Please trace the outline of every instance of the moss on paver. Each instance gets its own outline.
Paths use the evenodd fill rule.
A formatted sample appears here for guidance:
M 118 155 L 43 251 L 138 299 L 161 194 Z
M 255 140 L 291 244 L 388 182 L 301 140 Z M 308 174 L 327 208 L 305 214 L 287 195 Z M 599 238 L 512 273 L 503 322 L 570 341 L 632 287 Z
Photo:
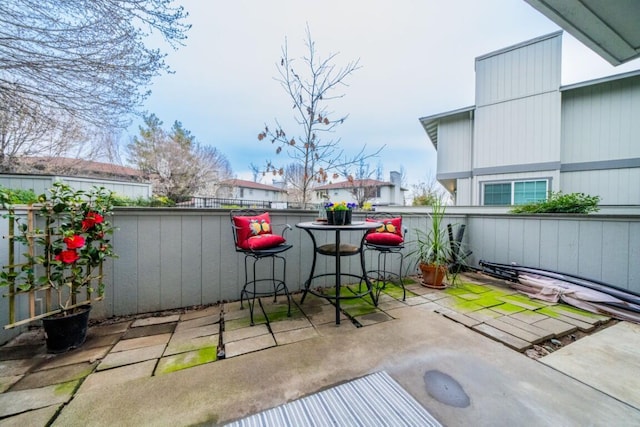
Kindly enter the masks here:
M 518 291 L 510 288 L 498 287 L 494 285 L 485 285 L 486 289 L 489 291 L 485 293 L 485 295 L 490 294 L 496 296 L 500 296 L 518 294 Z
M 470 301 L 454 295 L 455 296 L 448 297 L 448 300 L 452 302 L 446 304 L 444 299 L 440 300 L 436 303 L 455 310 L 464 313 L 471 312 L 483 309 L 483 306 L 479 305 L 474 301 Z
M 505 304 L 505 302 L 498 299 L 493 296 L 489 295 L 478 299 L 473 302 L 485 308 L 490 308 L 503 305 Z
M 556 318 L 563 316 L 561 315 L 563 314 L 559 313 L 551 307 L 544 307 L 535 311 L 538 313 L 543 314 L 549 317 Z
M 364 316 L 379 312 L 381 313 L 381 311 L 371 306 L 361 306 L 345 307 L 341 305 L 342 310 L 349 316 L 352 317 Z
M 79 384 L 79 380 L 72 380 L 74 381 L 70 381 L 56 385 L 54 389 L 54 394 L 59 395 L 67 395 L 71 396 L 75 391 Z
M 382 291 L 384 293 L 400 301 L 403 297 L 403 291 L 402 287 L 394 283 L 387 282 Z M 408 298 L 417 296 L 418 295 L 408 290 L 406 290 L 406 297 Z M 376 286 L 382 286 L 381 282 L 373 285 Z
M 501 298 L 506 296 L 511 295 L 511 293 L 495 289 L 491 289 L 481 295 L 484 297 L 488 297 Z
M 517 313 L 525 311 L 526 309 L 521 306 L 501 301 L 500 305 L 493 306 L 492 305 L 491 310 L 496 311 L 505 315 L 508 315 Z
M 505 295 L 500 297 L 501 300 L 512 303 L 516 305 L 520 305 L 525 308 L 531 310 L 535 310 L 547 306 L 547 304 L 537 302 L 528 297 L 524 295 L 516 294 L 509 295 Z
M 568 312 L 573 313 L 589 318 L 596 320 L 604 321 L 608 321 L 610 319 L 609 317 L 590 312 L 574 307 L 564 304 L 560 304 L 553 306 L 547 306 L 549 309 Z
M 378 310 L 376 308 L 372 303 L 362 299 L 363 298 L 355 298 L 353 299 L 346 299 L 340 301 L 340 305 L 341 309 L 352 317 L 359 316 L 372 313 Z
M 592 319 L 598 323 L 602 316 L 585 311 L 565 305 L 560 304 L 555 306 L 546 306 L 535 311 L 553 318 L 561 318 L 566 317 L 568 312 L 577 314 L 586 318 Z
M 155 374 L 164 374 L 184 369 L 203 364 L 213 362 L 217 360 L 217 347 L 207 347 L 199 350 L 162 358 L 159 362 L 155 372 Z
M 291 308 L 291 314 L 292 315 L 288 316 L 288 312 L 286 306 L 285 309 L 281 311 L 275 311 L 266 313 L 269 323 L 277 322 L 278 321 L 289 320 L 297 318 L 304 317 L 304 314 L 300 310 L 294 309 L 294 307 Z
M 457 295 L 466 294 L 471 292 L 461 287 L 449 287 L 443 290 L 446 294 L 455 296 Z
M 170 341 L 164 354 L 169 355 L 183 353 L 217 345 L 219 338 L 218 333 L 213 335 L 209 335 L 186 339 L 187 340 L 174 340 Z
M 251 326 L 250 318 L 247 314 L 247 317 L 245 317 L 229 320 L 225 320 L 225 330 L 230 330 L 242 328 Z M 259 308 L 260 307 L 256 307 L 256 311 L 254 313 L 254 324 L 266 324 L 267 320 L 265 316 Z
M 471 293 L 465 293 L 461 294 L 457 294 L 456 297 L 458 297 L 468 301 L 473 301 L 481 299 L 483 297 L 479 294 Z
M 490 291 L 490 289 L 485 286 L 480 285 L 468 282 L 462 282 L 458 284 L 457 283 L 456 288 L 461 288 L 473 293 L 482 294 Z

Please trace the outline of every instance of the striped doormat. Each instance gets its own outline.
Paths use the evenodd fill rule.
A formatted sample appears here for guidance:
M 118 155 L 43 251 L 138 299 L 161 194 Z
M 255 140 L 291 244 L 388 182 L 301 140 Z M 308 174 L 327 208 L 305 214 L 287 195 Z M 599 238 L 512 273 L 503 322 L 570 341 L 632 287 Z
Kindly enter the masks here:
M 376 426 L 442 426 L 439 422 L 428 412 L 408 393 L 384 371 L 381 371 L 361 378 L 242 419 L 227 425 L 234 427 L 271 427 L 292 426 L 298 427 L 309 426 Z

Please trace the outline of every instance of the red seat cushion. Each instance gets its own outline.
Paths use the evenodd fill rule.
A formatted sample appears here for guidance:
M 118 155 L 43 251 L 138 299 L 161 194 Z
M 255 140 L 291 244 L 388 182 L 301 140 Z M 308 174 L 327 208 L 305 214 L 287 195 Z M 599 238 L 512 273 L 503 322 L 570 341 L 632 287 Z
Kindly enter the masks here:
M 395 218 L 381 219 L 366 218 L 368 222 L 380 222 L 384 225 L 376 229 L 371 231 L 366 235 L 365 239 L 367 243 L 391 246 L 396 246 L 402 244 L 404 241 L 402 233 L 402 217 L 393 217 Z
M 390 232 L 385 232 L 379 233 L 375 232 L 367 235 L 366 238 L 366 242 L 377 245 L 394 246 L 401 245 L 404 241 L 402 237 Z
M 276 246 L 285 242 L 285 239 L 281 236 L 272 234 L 269 212 L 255 216 L 237 216 L 233 217 L 233 222 L 236 228 L 237 240 L 236 244 L 239 248 L 246 249 L 264 249 Z
M 285 239 L 281 236 L 276 234 L 261 234 L 259 235 L 250 237 L 246 240 L 247 246 L 245 249 L 258 250 L 271 248 L 285 243 Z

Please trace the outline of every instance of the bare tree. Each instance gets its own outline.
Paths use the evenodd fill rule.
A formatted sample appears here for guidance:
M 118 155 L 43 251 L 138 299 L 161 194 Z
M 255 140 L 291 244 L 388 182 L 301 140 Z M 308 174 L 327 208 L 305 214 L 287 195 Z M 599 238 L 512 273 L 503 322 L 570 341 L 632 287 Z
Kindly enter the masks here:
M 407 177 L 407 172 L 405 166 L 401 165 L 403 166 L 400 166 L 400 178 L 401 186 L 403 187 L 407 187 L 408 178 Z
M 377 155 L 381 149 L 370 155 L 365 154 L 366 145 L 354 156 L 348 159 L 340 147 L 340 140 L 329 137 L 349 116 L 336 116 L 328 110 L 326 103 L 345 96 L 334 92 L 341 87 L 347 86 L 346 81 L 360 67 L 359 60 L 348 62 L 342 69 L 333 64 L 337 54 L 331 54 L 325 59 L 319 58 L 308 26 L 305 43 L 308 50 L 308 56 L 302 58 L 303 64 L 302 70 L 295 67 L 295 60 L 289 56 L 286 38 L 282 51 L 282 56 L 277 66 L 279 75 L 276 79 L 287 94 L 293 105 L 295 123 L 300 126 L 299 136 L 289 136 L 276 119 L 274 130 L 266 126 L 258 136 L 258 141 L 269 140 L 276 146 L 276 154 L 286 152 L 292 160 L 303 168 L 301 184 L 302 204 L 306 208 L 313 183 L 325 182 L 330 174 L 337 177 L 338 171 L 346 166 Z M 272 162 L 267 162 L 265 170 L 284 174 L 284 168 L 275 166 Z
M 197 144 L 194 148 L 196 159 L 200 165 L 197 179 L 202 183 L 198 189 L 198 194 L 203 196 L 214 197 L 217 193 L 221 182 L 233 178 L 233 171 L 229 162 L 225 155 L 216 148 L 211 146 Z
M 444 198 L 446 192 L 433 176 L 428 176 L 426 181 L 422 181 L 417 184 L 412 185 L 413 206 L 430 206 Z
M 288 192 L 289 201 L 304 207 L 304 190 L 305 178 L 304 180 L 305 173 L 303 165 L 299 163 L 289 163 L 284 170 L 284 179 Z
M 140 126 L 140 137 L 134 137 L 133 141 L 128 145 L 129 161 L 134 164 L 153 181 L 154 193 L 165 196 L 177 202 L 185 200 L 199 192 L 209 189 L 214 194 L 216 185 L 222 180 L 230 178 L 232 173 L 229 163 L 224 156 L 216 148 L 197 145 L 194 136 L 176 120 L 169 133 L 162 128 L 163 123 L 153 114 L 144 116 L 145 127 Z
M 19 172 L 30 166 L 26 163 L 21 163 L 21 158 L 42 156 L 57 157 L 62 157 L 79 148 L 87 136 L 78 122 L 64 112 L 47 110 L 36 103 L 25 99 L 16 99 L 0 89 L 0 171 L 7 172 Z
M 258 182 L 259 180 L 259 176 L 262 175 L 263 175 L 263 171 L 261 170 L 260 166 L 250 163 L 250 169 L 252 173 L 252 176 L 253 182 Z
M 348 190 L 360 208 L 368 201 L 377 197 L 383 170 L 380 162 L 372 171 L 370 164 L 361 159 L 358 163 L 345 167 L 341 170 L 341 174 L 347 177 L 348 186 Z
M 173 0 L 103 0 L 81 1 L 57 0 L 2 0 L 0 4 L 0 93 L 3 99 L 2 105 L 18 106 L 27 103 L 56 118 L 60 115 L 62 122 L 74 120 L 102 128 L 125 128 L 130 120 L 129 114 L 138 108 L 149 93 L 147 88 L 152 78 L 169 69 L 164 62 L 165 54 L 144 44 L 147 35 L 158 32 L 170 46 L 175 48 L 182 43 L 190 26 L 184 23 L 187 14 L 182 7 L 172 6 Z

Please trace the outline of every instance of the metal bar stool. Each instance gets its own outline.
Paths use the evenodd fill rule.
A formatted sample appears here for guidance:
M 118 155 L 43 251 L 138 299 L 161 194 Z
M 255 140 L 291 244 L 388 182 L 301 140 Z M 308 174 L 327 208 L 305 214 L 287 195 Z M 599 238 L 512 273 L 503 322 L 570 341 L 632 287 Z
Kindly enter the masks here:
M 402 229 L 402 217 L 384 212 L 377 212 L 367 216 L 366 220 L 382 223 L 382 226 L 370 232 L 365 236 L 364 251 L 376 251 L 378 256 L 377 263 L 377 269 L 373 270 L 367 270 L 367 274 L 373 273 L 376 281 L 376 299 L 379 299 L 379 295 L 388 284 L 393 282 L 389 279 L 394 277 L 398 279 L 399 285 L 402 287 L 403 295 L 402 301 L 406 301 L 406 291 L 402 276 L 402 272 L 404 260 L 404 235 L 407 231 Z M 400 261 L 400 265 L 399 272 L 391 271 L 387 266 L 387 256 L 397 256 Z
M 245 254 L 244 266 L 245 272 L 245 281 L 241 293 L 241 308 L 244 308 L 243 303 L 246 298 L 250 311 L 250 325 L 254 326 L 254 309 L 256 296 L 262 296 L 273 295 L 275 303 L 278 295 L 283 293 L 287 297 L 288 309 L 287 315 L 291 317 L 291 298 L 286 283 L 286 260 L 281 254 L 290 249 L 292 245 L 286 244 L 285 233 L 292 228 L 287 224 L 283 225 L 282 234 L 272 234 L 272 226 L 268 212 L 260 212 L 253 210 L 234 210 L 230 213 L 236 252 Z M 271 277 L 258 278 L 256 274 L 256 266 L 259 261 L 265 259 L 271 259 Z M 262 282 L 271 282 L 273 289 L 269 291 L 257 290 L 255 285 Z M 276 276 L 276 260 L 280 260 L 282 264 L 282 272 L 281 279 Z M 252 261 L 252 277 L 249 276 L 249 265 Z

